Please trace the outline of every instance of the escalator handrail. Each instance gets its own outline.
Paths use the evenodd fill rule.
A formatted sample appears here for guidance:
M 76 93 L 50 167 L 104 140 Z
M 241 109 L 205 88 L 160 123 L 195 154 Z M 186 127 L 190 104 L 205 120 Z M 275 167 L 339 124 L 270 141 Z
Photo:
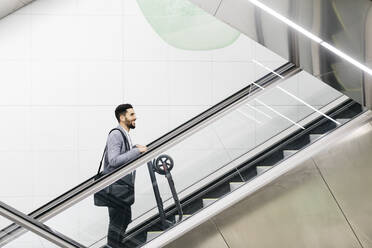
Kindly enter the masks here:
M 93 177 L 87 180 L 53 200 L 29 214 L 29 216 L 37 220 L 45 221 L 67 208 L 84 199 L 94 193 L 106 187 L 137 168 L 162 152 L 169 147 L 172 146 L 193 133 L 198 129 L 203 127 L 208 122 L 227 111 L 233 108 L 242 101 L 255 94 L 261 89 L 258 85 L 265 87 L 279 80 L 283 80 L 277 75 L 286 76 L 292 73 L 297 73 L 300 69 L 293 64 L 289 62 L 275 70 L 275 73 L 270 73 L 222 101 L 188 121 L 164 135 L 152 142 L 148 146 L 148 151 L 137 158 L 109 173 L 103 176 L 97 180 Z M 0 235 L 0 246 L 12 239 L 21 231 L 22 227 L 14 223 L 0 231 L 0 233 L 8 233 Z
M 27 215 L 0 201 L 0 215 L 23 226 L 35 234 L 35 235 L 40 236 L 45 239 L 50 241 L 55 244 L 61 247 L 70 248 L 85 248 L 85 246 L 58 232 L 54 230 L 34 219 Z

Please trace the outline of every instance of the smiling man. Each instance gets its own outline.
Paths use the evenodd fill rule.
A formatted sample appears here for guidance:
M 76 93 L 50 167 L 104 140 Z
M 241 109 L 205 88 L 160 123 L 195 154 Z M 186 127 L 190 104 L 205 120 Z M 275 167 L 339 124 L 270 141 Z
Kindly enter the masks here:
M 136 115 L 131 104 L 120 104 L 115 110 L 115 116 L 119 123 L 118 127 L 112 130 L 108 136 L 106 146 L 107 148 L 104 163 L 104 170 L 105 174 L 110 172 L 134 159 L 142 153 L 147 152 L 147 147 L 142 145 L 133 145 L 129 134 L 130 130 L 135 128 L 136 124 Z M 115 182 L 112 188 L 113 193 L 120 203 L 120 206 L 114 207 L 108 207 L 109 215 L 109 226 L 107 240 L 108 246 L 113 248 L 124 247 L 124 244 L 122 243 L 125 232 L 128 225 L 131 221 L 131 206 L 134 202 L 134 191 L 135 171 Z

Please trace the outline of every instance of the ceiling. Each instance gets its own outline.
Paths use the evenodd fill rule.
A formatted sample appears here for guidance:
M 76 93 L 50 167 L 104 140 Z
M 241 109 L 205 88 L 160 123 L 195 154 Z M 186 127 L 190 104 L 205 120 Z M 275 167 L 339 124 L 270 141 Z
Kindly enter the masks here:
M 10 14 L 20 8 L 24 6 L 33 1 L 34 0 L 0 0 L 0 18 L 2 18 Z

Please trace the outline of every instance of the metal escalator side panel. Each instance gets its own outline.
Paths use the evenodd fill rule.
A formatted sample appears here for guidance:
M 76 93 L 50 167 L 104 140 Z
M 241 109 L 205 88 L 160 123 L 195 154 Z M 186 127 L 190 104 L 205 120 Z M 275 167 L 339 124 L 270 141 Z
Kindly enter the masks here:
M 196 232 L 198 226 L 211 220 L 213 223 L 217 223 L 216 220 L 220 220 L 218 223 L 222 224 L 225 217 L 218 219 L 218 215 L 225 213 L 229 216 L 228 212 L 230 208 L 234 208 L 235 205 L 247 198 L 247 199 L 253 195 L 264 190 L 267 185 L 276 185 L 277 180 L 281 180 L 281 177 L 301 170 L 302 163 L 306 167 L 309 163 L 312 164 L 312 157 L 323 151 L 325 147 L 333 145 L 348 133 L 356 133 L 359 128 L 364 125 L 368 125 L 372 118 L 372 113 L 368 111 L 330 133 L 317 140 L 314 144 L 305 148 L 282 162 L 258 177 L 250 181 L 219 200 L 193 215 L 183 222 L 167 231 L 150 242 L 146 244 L 146 247 L 162 247 L 168 244 L 172 244 L 170 247 L 175 244 L 182 246 L 182 244 L 177 242 L 171 243 L 173 241 L 181 237 L 188 232 L 191 231 L 190 237 L 195 237 L 192 230 L 195 228 Z M 356 239 L 350 239 L 345 243 L 352 244 L 357 243 Z M 302 180 L 288 179 L 301 184 Z M 317 176 L 318 186 L 320 185 L 321 177 Z M 286 186 L 278 188 L 285 193 Z M 335 203 L 329 203 L 336 207 L 336 211 L 338 211 Z M 237 220 L 236 215 L 232 220 Z M 305 191 L 309 190 L 305 186 Z M 197 240 L 202 244 L 202 240 Z M 340 218 L 340 212 L 337 217 Z M 345 231 L 345 228 L 341 230 Z

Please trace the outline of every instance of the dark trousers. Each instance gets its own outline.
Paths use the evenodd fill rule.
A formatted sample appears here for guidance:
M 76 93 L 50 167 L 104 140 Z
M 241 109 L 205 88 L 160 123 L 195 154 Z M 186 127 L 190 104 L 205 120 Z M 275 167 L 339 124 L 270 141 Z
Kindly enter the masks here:
M 108 245 L 113 248 L 122 248 L 126 246 L 122 243 L 128 224 L 131 222 L 131 210 L 130 206 L 127 208 L 113 208 L 109 207 L 108 209 L 109 213 L 109 224 L 108 233 L 107 237 Z

